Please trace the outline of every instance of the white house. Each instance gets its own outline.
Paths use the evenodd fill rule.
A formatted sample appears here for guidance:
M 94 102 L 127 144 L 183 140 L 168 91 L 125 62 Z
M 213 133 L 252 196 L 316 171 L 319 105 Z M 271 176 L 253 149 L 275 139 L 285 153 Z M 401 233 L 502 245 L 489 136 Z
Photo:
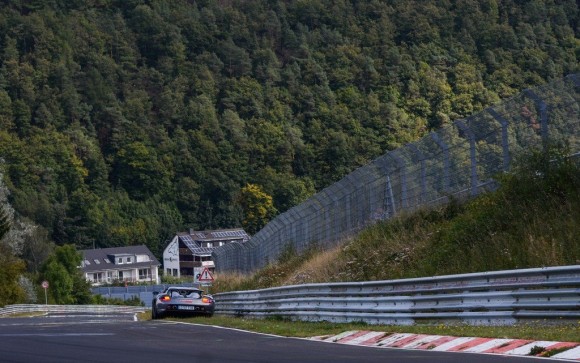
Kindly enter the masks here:
M 158 261 L 146 246 L 142 245 L 138 246 L 133 246 L 109 248 L 84 250 L 80 251 L 84 257 L 80 267 L 86 279 L 94 286 L 120 281 L 131 282 L 148 282 L 154 284 L 159 284 L 159 279 L 158 268 L 162 265 Z
M 228 229 L 205 231 L 197 231 L 191 230 L 188 232 L 177 233 L 169 242 L 163 253 L 163 265 L 166 276 L 180 277 L 185 276 L 194 276 L 206 267 L 212 271 L 215 267 L 211 254 L 214 249 L 229 243 L 244 243 L 249 240 L 249 236 L 242 228 L 236 229 Z

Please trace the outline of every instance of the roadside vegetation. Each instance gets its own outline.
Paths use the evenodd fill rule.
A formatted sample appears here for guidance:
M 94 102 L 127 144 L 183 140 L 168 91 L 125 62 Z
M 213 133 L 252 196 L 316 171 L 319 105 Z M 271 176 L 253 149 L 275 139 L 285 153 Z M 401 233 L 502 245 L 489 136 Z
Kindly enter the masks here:
M 553 149 L 546 153 L 533 152 L 514 168 L 513 172 L 499 177 L 501 186 L 495 191 L 464 203 L 455 200 L 445 206 L 429 210 L 423 210 L 372 226 L 333 250 L 321 251 L 314 248 L 300 255 L 289 249 L 274 263 L 248 276 L 236 274 L 216 274 L 212 292 L 247 290 L 306 283 L 381 280 L 511 269 L 579 264 L 580 259 L 580 172 L 578 159 L 567 158 L 563 149 Z M 379 325 L 296 322 L 278 319 L 254 319 L 224 316 L 215 316 L 211 319 L 187 319 L 195 323 L 225 326 L 286 336 L 307 337 L 340 333 L 349 330 L 366 330 L 407 333 L 580 342 L 580 322 L 535 321 L 513 326 L 488 326 L 451 325 L 383 326 Z

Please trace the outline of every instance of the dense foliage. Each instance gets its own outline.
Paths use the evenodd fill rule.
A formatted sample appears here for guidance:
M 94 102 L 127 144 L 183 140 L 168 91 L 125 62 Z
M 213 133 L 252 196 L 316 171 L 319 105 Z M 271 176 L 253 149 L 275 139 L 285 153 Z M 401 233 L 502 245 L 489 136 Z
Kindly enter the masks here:
M 523 89 L 578 71 L 578 6 L 574 0 L 348 1 L 344 0 L 254 1 L 118 0 L 68 1 L 56 0 L 6 0 L 0 10 L 0 156 L 11 203 L 19 216 L 28 218 L 45 231 L 44 240 L 83 248 L 120 246 L 144 243 L 159 256 L 167 239 L 178 230 L 238 227 L 248 220 L 239 195 L 246 185 L 255 185 L 273 205 L 265 206 L 268 211 L 283 212 L 368 161 L 456 118 L 467 116 Z M 26 248 L 18 252 L 27 261 L 33 260 Z
M 90 290 L 90 284 L 86 281 L 82 272 L 78 267 L 81 264 L 82 256 L 76 249 L 75 245 L 65 245 L 57 247 L 43 265 L 41 271 L 41 276 L 49 282 L 50 286 L 47 290 L 49 294 L 49 302 L 59 304 L 84 304 L 92 302 L 92 296 Z

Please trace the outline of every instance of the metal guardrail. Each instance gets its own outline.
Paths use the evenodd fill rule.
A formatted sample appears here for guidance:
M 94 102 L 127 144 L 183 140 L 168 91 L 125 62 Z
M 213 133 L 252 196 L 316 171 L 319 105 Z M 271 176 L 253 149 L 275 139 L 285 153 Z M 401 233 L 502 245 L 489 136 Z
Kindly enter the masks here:
M 332 248 L 342 239 L 377 221 L 391 218 L 402 211 L 412 211 L 422 207 L 445 202 L 449 196 L 473 197 L 495 186 L 492 182 L 495 175 L 510 170 L 514 159 L 531 149 L 540 149 L 549 144 L 567 144 L 571 153 L 580 152 L 580 74 L 574 74 L 540 87 L 526 90 L 511 99 L 462 120 L 457 120 L 415 142 L 388 152 L 356 170 L 302 203 L 277 216 L 245 243 L 230 243 L 215 249 L 212 255 L 218 271 L 252 272 L 274 261 L 290 245 L 298 254 L 313 245 L 322 248 Z
M 91 289 L 92 295 L 100 295 L 105 298 L 119 299 L 124 301 L 130 299 L 139 298 L 146 307 L 150 308 L 153 300 L 153 292 L 158 292 L 162 291 L 169 286 L 173 286 L 196 287 L 205 290 L 204 287 L 197 283 L 188 283 L 181 282 L 173 284 L 145 285 L 139 285 L 123 287 L 118 286 L 104 287 L 95 287 Z
M 570 266 L 501 271 L 423 278 L 365 282 L 304 284 L 259 290 L 231 292 L 215 294 L 216 302 L 216 313 L 237 316 L 268 317 L 274 316 L 306 321 L 363 322 L 370 324 L 401 325 L 412 325 L 418 323 L 446 323 L 451 324 L 464 323 L 472 325 L 510 325 L 520 321 L 538 320 L 567 321 L 580 319 L 580 265 Z
M 52 305 L 30 304 L 18 304 L 14 305 L 9 305 L 3 308 L 0 308 L 0 317 L 23 313 L 37 313 L 35 312 L 52 313 L 123 313 L 132 314 L 146 311 L 148 309 L 144 307 L 132 306 L 108 305 Z

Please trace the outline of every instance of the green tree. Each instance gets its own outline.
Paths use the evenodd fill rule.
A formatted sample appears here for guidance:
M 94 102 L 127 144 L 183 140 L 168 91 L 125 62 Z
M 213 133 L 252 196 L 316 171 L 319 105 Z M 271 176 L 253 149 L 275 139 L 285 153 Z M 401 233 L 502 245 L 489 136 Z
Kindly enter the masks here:
M 117 155 L 117 161 L 114 170 L 113 175 L 131 196 L 137 199 L 143 200 L 167 190 L 169 183 L 169 171 L 162 163 L 159 159 L 155 149 L 146 145 L 142 142 L 132 142 L 121 149 Z
M 20 277 L 24 271 L 25 266 L 23 262 L 15 256 L 14 249 L 7 240 L 6 237 L 12 226 L 11 214 L 8 209 L 10 206 L 7 201 L 7 197 L 10 192 L 4 183 L 4 175 L 0 168 L 0 307 L 9 304 L 24 302 L 26 298 L 26 294 L 18 282 Z
M 10 249 L 7 245 L 0 243 L 0 306 L 4 306 L 8 304 L 12 304 L 24 302 L 26 298 L 26 294 L 18 282 L 20 276 L 25 272 L 25 265 L 23 261 L 12 256 Z
M 79 267 L 82 260 L 82 255 L 76 249 L 74 245 L 67 244 L 56 248 L 54 252 L 47 260 L 44 264 L 41 270 L 41 278 L 48 281 L 50 286 L 48 291 L 50 295 L 50 300 L 57 304 L 85 304 L 91 301 L 90 285 L 84 278 Z

